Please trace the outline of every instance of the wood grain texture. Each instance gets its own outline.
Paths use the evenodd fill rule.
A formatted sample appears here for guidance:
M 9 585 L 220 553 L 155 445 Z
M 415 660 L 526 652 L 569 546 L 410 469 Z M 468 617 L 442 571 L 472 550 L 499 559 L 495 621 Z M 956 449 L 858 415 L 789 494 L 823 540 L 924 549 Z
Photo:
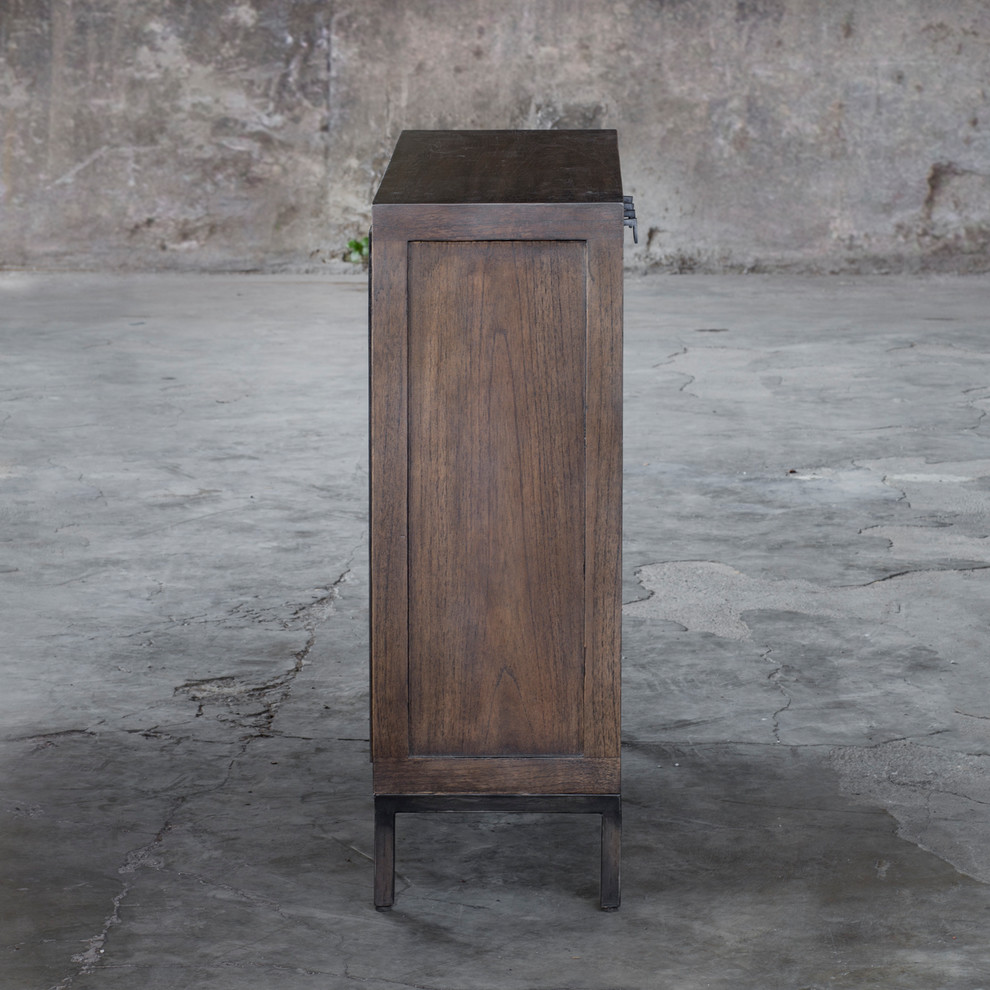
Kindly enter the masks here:
M 406 372 L 407 358 L 406 323 L 406 242 L 387 235 L 387 228 L 374 234 L 372 244 L 373 266 L 370 287 L 370 465 L 371 651 L 371 695 L 372 757 L 407 754 L 407 728 L 405 715 L 408 705 L 406 666 L 408 577 L 407 560 Z
M 588 240 L 588 398 L 586 444 L 587 469 L 586 607 L 585 754 L 590 757 L 618 756 L 620 750 L 622 465 L 622 228 L 611 227 Z
M 553 794 L 523 795 L 514 794 L 431 794 L 409 795 L 378 795 L 375 799 L 375 808 L 394 814 L 405 813 L 452 814 L 495 813 L 562 814 L 612 814 L 621 809 L 621 799 L 619 794 Z
M 380 196 L 373 210 L 371 309 L 372 750 L 376 793 L 615 794 L 619 790 L 622 284 L 622 203 L 613 189 L 603 201 L 430 202 L 428 192 L 407 203 Z
M 374 794 L 499 794 L 614 794 L 620 791 L 620 758 L 599 759 L 577 758 L 425 758 L 402 760 L 376 760 L 374 764 Z
M 410 131 L 403 131 L 375 198 L 374 205 L 403 203 L 559 203 L 622 202 L 622 188 L 617 149 L 617 133 L 613 130 L 501 131 Z
M 411 754 L 476 756 L 576 754 L 581 753 L 584 697 L 585 419 L 586 343 L 585 244 L 571 241 L 480 241 L 466 243 L 414 242 L 409 245 L 409 677 Z
M 388 236 L 408 241 L 421 240 L 494 240 L 498 239 L 533 240 L 585 240 L 600 237 L 621 249 L 623 208 L 621 203 L 563 203 L 551 207 L 533 204 L 466 204 L 381 205 L 373 208 L 375 231 L 387 230 Z

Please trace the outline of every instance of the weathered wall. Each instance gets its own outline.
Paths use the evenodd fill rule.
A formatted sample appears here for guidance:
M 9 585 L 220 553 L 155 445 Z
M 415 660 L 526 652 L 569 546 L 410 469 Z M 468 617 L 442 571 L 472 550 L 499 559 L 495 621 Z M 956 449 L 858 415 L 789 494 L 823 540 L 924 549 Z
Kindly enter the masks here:
M 126 268 L 295 269 L 333 264 L 346 240 L 367 227 L 370 199 L 399 131 L 405 127 L 617 127 L 627 191 L 635 194 L 645 242 L 628 259 L 675 270 L 766 269 L 990 268 L 990 5 L 981 0 L 631 0 L 620 4 L 578 0 L 0 0 L 0 264 Z

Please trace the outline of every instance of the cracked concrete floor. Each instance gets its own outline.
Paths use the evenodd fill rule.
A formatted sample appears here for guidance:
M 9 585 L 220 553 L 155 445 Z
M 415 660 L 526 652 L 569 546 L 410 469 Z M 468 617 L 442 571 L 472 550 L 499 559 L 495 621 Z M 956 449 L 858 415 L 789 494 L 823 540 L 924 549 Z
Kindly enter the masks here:
M 0 583 L 3 611 L 0 765 L 0 986 L 17 990 L 308 988 L 633 988 L 974 990 L 990 987 L 990 690 L 986 605 L 990 583 L 990 279 L 655 277 L 627 281 L 623 908 L 612 915 L 597 911 L 597 822 L 584 816 L 414 816 L 399 819 L 397 907 L 388 915 L 371 909 L 372 822 L 367 734 L 366 295 L 362 278 L 0 275 Z

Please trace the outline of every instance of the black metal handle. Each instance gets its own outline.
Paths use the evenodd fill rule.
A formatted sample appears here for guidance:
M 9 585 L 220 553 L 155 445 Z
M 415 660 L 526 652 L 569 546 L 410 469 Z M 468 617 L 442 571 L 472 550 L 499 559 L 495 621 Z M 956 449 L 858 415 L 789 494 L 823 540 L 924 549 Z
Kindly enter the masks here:
M 623 203 L 624 210 L 623 223 L 624 227 L 631 227 L 633 232 L 634 243 L 638 244 L 638 225 L 633 198 L 632 196 L 623 196 Z

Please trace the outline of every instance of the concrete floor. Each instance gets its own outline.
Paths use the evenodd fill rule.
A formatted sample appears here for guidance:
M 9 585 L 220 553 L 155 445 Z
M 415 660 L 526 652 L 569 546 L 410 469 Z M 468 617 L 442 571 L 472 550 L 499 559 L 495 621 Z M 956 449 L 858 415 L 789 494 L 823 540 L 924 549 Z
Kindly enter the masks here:
M 287 277 L 123 277 L 0 275 L 0 592 L 3 608 L 0 768 L 0 986 L 17 990 L 520 988 L 723 990 L 973 990 L 990 987 L 990 684 L 986 608 L 990 585 L 990 279 L 640 277 L 627 283 L 623 908 L 609 915 L 597 911 L 597 821 L 587 816 L 406 817 L 399 820 L 397 907 L 383 915 L 371 908 L 372 821 L 367 732 L 366 298 L 364 280 Z

